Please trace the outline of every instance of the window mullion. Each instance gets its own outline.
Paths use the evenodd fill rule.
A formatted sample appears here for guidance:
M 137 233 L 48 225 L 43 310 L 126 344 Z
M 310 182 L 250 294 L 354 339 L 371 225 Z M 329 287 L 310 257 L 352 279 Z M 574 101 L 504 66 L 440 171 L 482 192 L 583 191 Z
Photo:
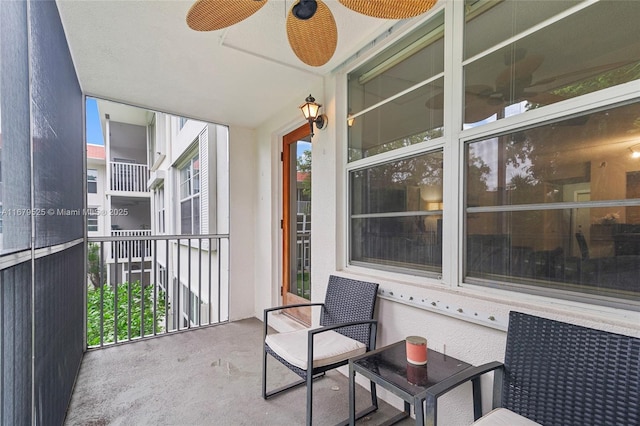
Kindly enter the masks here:
M 459 99 L 463 99 L 464 90 L 462 64 L 464 34 L 458 29 L 463 27 L 464 17 L 464 2 L 447 2 L 445 10 L 445 39 L 444 120 L 444 134 L 445 142 L 443 160 L 444 177 L 443 182 L 443 220 L 442 257 L 442 281 L 453 288 L 462 281 L 463 259 L 463 245 L 461 241 L 462 212 L 464 188 L 462 173 L 464 169 L 458 166 L 462 164 L 462 150 L 460 146 L 459 137 L 463 119 L 462 108 L 451 108 L 450 105 L 459 105 Z

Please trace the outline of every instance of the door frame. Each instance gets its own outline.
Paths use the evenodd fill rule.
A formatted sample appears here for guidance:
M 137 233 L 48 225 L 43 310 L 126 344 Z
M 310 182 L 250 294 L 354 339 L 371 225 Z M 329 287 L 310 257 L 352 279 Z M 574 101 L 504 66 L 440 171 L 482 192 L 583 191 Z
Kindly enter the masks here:
M 282 143 L 282 213 L 282 272 L 281 293 L 283 305 L 310 303 L 308 300 L 289 292 L 291 279 L 291 232 L 295 232 L 297 228 L 291 229 L 291 170 L 290 168 L 295 158 L 291 159 L 291 145 L 310 135 L 310 129 L 308 123 L 306 123 L 282 137 Z M 311 307 L 305 307 L 303 308 L 294 308 L 283 311 L 287 315 L 307 326 L 311 325 Z

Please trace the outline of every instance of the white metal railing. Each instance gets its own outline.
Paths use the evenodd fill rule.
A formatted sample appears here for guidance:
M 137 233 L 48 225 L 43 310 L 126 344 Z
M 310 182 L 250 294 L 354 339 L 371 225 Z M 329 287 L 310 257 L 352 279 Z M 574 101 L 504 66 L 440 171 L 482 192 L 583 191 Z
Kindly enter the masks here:
M 130 258 L 133 259 L 143 259 L 152 256 L 152 243 L 150 240 L 140 239 L 141 240 L 127 241 L 111 241 L 110 259 L 112 260 L 117 256 L 122 261 Z M 151 235 L 151 230 L 111 230 L 111 237 L 147 237 Z
M 110 164 L 110 189 L 114 191 L 137 192 L 148 192 L 147 183 L 150 175 L 149 174 L 148 165 L 113 161 Z
M 296 237 L 296 254 L 297 258 L 296 267 L 296 279 L 295 283 L 296 289 L 292 291 L 299 296 L 310 300 L 311 255 L 310 257 L 311 247 L 311 231 L 304 232 L 298 231 Z

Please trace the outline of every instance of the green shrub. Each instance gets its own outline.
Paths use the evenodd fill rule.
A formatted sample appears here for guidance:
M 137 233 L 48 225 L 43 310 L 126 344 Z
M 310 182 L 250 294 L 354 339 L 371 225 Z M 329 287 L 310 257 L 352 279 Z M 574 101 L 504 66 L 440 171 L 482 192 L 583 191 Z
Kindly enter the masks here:
M 153 335 L 154 284 L 141 286 L 140 281 L 136 281 L 130 284 L 126 282 L 118 285 L 117 296 L 117 337 L 118 341 L 141 337 L 141 327 L 144 319 L 144 336 Z M 104 343 L 114 343 L 114 310 L 115 299 L 114 285 L 105 285 L 101 287 L 89 286 L 87 298 L 87 342 L 89 346 L 95 346 L 100 344 L 101 290 L 103 290 L 103 303 L 102 301 Z M 165 292 L 158 288 L 156 303 L 156 316 L 155 327 L 156 333 L 164 331 L 164 321 L 166 313 L 165 298 Z M 130 336 L 128 327 L 129 315 L 129 308 L 131 312 L 131 319 Z M 141 298 L 143 294 L 144 317 L 141 314 Z M 132 304 L 129 303 L 130 295 Z

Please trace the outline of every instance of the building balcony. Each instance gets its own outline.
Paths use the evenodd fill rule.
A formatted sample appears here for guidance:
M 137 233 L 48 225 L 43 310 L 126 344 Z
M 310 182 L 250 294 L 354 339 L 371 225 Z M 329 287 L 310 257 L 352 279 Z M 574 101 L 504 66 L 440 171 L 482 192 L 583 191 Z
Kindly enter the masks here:
M 112 241 L 110 247 L 107 257 L 108 262 L 112 262 L 116 260 L 116 255 L 119 262 L 150 260 L 153 254 L 153 248 L 152 241 L 144 238 L 151 236 L 151 230 L 111 230 L 111 236 L 116 237 L 117 241 Z M 125 240 L 121 237 L 133 237 L 134 239 L 129 239 Z M 140 239 L 135 239 L 137 236 Z
M 114 192 L 124 192 L 128 193 L 135 192 L 149 192 L 147 188 L 147 183 L 150 176 L 148 166 L 144 164 L 139 164 L 124 162 L 112 161 L 109 163 L 110 171 L 110 190 Z

